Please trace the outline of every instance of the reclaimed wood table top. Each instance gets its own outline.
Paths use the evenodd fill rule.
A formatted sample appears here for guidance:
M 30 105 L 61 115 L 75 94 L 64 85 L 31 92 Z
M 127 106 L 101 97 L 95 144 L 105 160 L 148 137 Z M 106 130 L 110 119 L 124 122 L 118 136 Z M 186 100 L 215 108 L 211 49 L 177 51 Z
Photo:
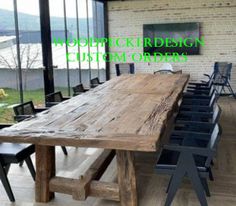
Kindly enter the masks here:
M 188 74 L 168 75 L 137 74 L 135 75 L 123 75 L 110 80 L 90 91 L 72 98 L 53 107 L 46 111 L 40 113 L 29 119 L 4 129 L 0 131 L 0 141 L 29 143 L 45 145 L 59 145 L 85 147 L 92 147 L 110 149 L 117 149 L 135 151 L 156 151 L 161 136 L 169 118 L 173 115 L 173 110 L 180 98 L 184 88 L 189 78 Z

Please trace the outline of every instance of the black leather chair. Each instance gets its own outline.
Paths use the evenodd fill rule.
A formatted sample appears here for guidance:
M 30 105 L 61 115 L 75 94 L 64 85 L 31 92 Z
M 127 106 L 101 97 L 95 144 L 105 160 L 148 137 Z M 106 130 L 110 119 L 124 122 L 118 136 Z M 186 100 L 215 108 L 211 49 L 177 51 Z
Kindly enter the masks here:
M 184 177 L 188 177 L 189 178 L 196 193 L 201 204 L 202 205 L 207 206 L 207 201 L 205 195 L 210 196 L 210 193 L 207 182 L 207 178 L 209 177 L 209 168 L 211 167 L 211 163 L 215 155 L 216 150 L 219 140 L 219 126 L 216 124 L 211 134 L 194 133 L 196 134 L 194 136 L 192 132 L 191 133 L 183 132 L 183 138 L 179 144 L 174 143 L 170 142 L 168 145 L 163 145 L 155 168 L 156 172 L 158 173 L 170 175 L 171 177 L 167 190 L 168 194 L 166 199 L 165 206 L 170 206 L 179 187 Z M 200 145 L 192 144 L 196 140 L 201 140 L 202 144 Z
M 48 109 L 46 108 L 35 108 L 33 102 L 31 101 L 29 101 L 22 104 L 20 104 L 14 107 L 13 108 L 15 115 L 14 117 L 15 121 L 19 122 L 24 120 L 28 118 L 30 118 L 37 114 L 38 112 L 42 112 Z M 62 149 L 64 154 L 67 155 L 68 153 L 65 146 L 61 146 Z
M 135 70 L 134 63 L 124 63 L 120 64 L 115 64 L 116 72 L 117 76 L 119 76 L 123 74 L 134 74 L 135 72 Z
M 105 83 L 104 82 L 100 82 L 98 77 L 91 79 L 90 82 L 91 88 L 94 88 L 100 85 L 101 84 Z
M 56 92 L 46 95 L 46 107 L 50 107 L 55 105 L 63 101 L 70 99 L 69 97 L 63 97 L 62 93 L 60 92 L 62 91 L 57 91 L 59 92 Z
M 73 87 L 72 86 L 73 92 L 73 96 L 76 96 L 85 92 L 89 91 L 89 89 L 85 89 L 83 85 L 84 84 L 79 84 L 77 85 Z
M 0 143 L 0 175 L 2 183 L 11 202 L 14 202 L 15 200 L 9 181 L 7 175 L 11 164 L 15 163 L 16 164 L 25 161 L 27 165 L 33 179 L 34 181 L 35 179 L 35 170 L 32 162 L 30 156 L 32 154 L 35 152 L 35 146 L 31 144 L 25 144 L 5 143 Z M 4 124 L 0 124 L 0 129 L 11 126 L 11 125 Z
M 32 117 L 32 116 L 38 114 L 36 113 L 42 112 L 48 109 L 46 108 L 35 108 L 33 102 L 31 101 L 29 101 L 18 105 L 14 107 L 13 108 L 15 116 L 14 117 L 15 121 L 19 122 L 24 120 L 24 119 Z

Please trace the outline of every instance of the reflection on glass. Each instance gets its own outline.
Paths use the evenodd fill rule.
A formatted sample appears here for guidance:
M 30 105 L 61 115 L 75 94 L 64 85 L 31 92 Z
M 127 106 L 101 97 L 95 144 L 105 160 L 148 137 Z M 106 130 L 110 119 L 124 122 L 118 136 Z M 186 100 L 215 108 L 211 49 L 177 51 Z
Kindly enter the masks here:
M 19 103 L 20 99 L 19 84 L 19 79 L 17 66 L 16 47 L 15 24 L 14 20 L 13 1 L 0 0 L 0 123 L 9 122 L 13 122 L 13 118 L 12 105 Z
M 42 60 L 41 37 L 40 25 L 39 10 L 39 4 L 38 0 L 17 0 L 18 9 L 19 29 L 20 43 L 20 47 L 21 53 L 20 51 L 22 70 L 23 83 L 24 97 L 25 95 L 24 101 L 32 100 L 35 106 L 39 106 L 42 107 L 44 103 L 44 91 L 43 70 Z
M 24 102 L 32 100 L 36 106 L 41 106 L 44 102 L 42 63 L 41 42 L 40 24 L 39 15 L 39 7 L 38 0 L 17 0 L 19 36 L 20 44 L 19 43 L 20 53 L 20 57 L 22 72 L 22 81 L 24 97 Z M 16 38 L 14 14 L 13 0 L 10 1 L 0 0 L 0 72 L 0 88 L 3 88 L 7 96 L 3 98 L 0 98 L 0 111 L 0 122 L 8 122 L 13 121 L 12 116 L 12 108 L 14 104 L 19 103 L 19 78 L 17 57 L 16 48 Z
M 65 34 L 64 13 L 64 7 L 63 0 L 51 0 L 49 1 L 50 9 L 50 17 L 51 29 L 52 45 L 53 65 L 55 66 L 54 71 L 54 79 L 55 91 L 61 91 L 64 95 L 68 95 L 68 89 L 67 74 L 66 55 L 65 38 Z M 62 44 L 56 46 L 54 42 L 58 39 L 62 39 Z M 72 37 L 70 32 L 67 32 L 68 38 Z M 70 12 L 68 12 L 67 16 L 69 19 L 70 15 Z M 66 7 L 70 8 L 70 4 L 66 5 Z
M 73 44 L 73 40 L 79 37 L 82 39 L 81 44 L 84 44 L 86 39 L 89 37 L 96 37 L 98 32 L 98 37 L 104 37 L 103 27 L 103 4 L 98 1 L 95 5 L 95 1 L 89 0 L 66 0 L 65 3 L 67 31 L 68 43 Z M 64 91 L 64 95 L 67 95 L 68 78 L 67 73 L 67 61 L 66 54 L 65 33 L 64 10 L 63 0 L 50 0 L 50 17 L 52 37 L 53 63 L 57 68 L 54 69 L 54 78 L 55 86 L 63 92 Z M 69 74 L 70 86 L 72 87 L 80 83 L 80 78 L 85 87 L 89 87 L 91 77 L 102 77 L 103 81 L 106 73 L 101 71 L 98 76 L 98 69 L 102 71 L 102 67 L 104 71 L 105 66 L 104 62 L 99 63 L 95 61 L 89 63 L 87 59 L 82 58 L 87 56 L 90 51 L 91 53 L 104 52 L 104 48 L 91 47 L 87 46 L 82 46 L 78 48 L 78 43 L 74 46 L 68 46 L 68 53 L 72 53 L 75 61 L 69 61 Z M 58 41 L 62 42 L 56 45 L 54 41 Z M 91 69 L 91 76 L 90 78 L 90 67 Z M 80 56 L 76 57 L 79 52 Z M 78 20 L 77 17 L 77 10 L 78 12 Z M 81 69 L 81 76 L 80 73 L 80 67 Z M 78 7 L 76 4 L 77 1 Z

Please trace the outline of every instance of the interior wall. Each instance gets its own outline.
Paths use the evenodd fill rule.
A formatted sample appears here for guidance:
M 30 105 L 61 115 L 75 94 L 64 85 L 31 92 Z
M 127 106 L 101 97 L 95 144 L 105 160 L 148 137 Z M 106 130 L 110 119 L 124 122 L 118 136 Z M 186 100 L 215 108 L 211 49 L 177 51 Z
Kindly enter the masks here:
M 192 79 L 197 80 L 202 78 L 203 73 L 211 73 L 215 61 L 227 61 L 233 63 L 232 75 L 231 82 L 236 92 L 236 0 L 199 0 L 195 1 L 191 0 L 137 0 L 121 1 L 117 1 L 110 1 L 108 4 L 108 15 L 109 37 L 143 37 L 143 24 L 173 23 L 190 22 L 199 22 L 201 33 L 205 40 L 205 46 L 201 47 L 200 55 L 188 56 L 188 61 L 183 63 L 171 63 L 176 71 L 177 70 L 182 69 L 186 73 L 190 73 Z M 135 63 L 136 72 L 149 72 L 151 73 L 159 69 L 163 63 Z M 109 52 L 126 52 L 129 56 L 128 61 L 132 62 L 130 54 L 134 52 L 143 52 L 143 48 L 123 48 L 111 47 Z M 111 77 L 115 77 L 115 64 L 111 62 Z

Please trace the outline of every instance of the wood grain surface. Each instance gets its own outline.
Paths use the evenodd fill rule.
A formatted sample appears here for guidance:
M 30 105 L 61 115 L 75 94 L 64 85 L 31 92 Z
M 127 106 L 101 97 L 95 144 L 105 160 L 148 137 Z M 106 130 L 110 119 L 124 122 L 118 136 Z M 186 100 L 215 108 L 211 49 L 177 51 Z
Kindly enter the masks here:
M 146 151 L 155 151 L 166 124 L 176 108 L 176 105 L 180 98 L 184 88 L 190 76 L 185 74 L 171 75 L 166 75 L 138 74 L 136 75 L 123 75 L 113 79 L 88 92 L 72 98 L 53 107 L 48 110 L 38 114 L 32 118 L 0 131 L 0 141 L 15 142 L 21 142 L 45 145 L 58 145 L 101 148 L 121 150 Z

